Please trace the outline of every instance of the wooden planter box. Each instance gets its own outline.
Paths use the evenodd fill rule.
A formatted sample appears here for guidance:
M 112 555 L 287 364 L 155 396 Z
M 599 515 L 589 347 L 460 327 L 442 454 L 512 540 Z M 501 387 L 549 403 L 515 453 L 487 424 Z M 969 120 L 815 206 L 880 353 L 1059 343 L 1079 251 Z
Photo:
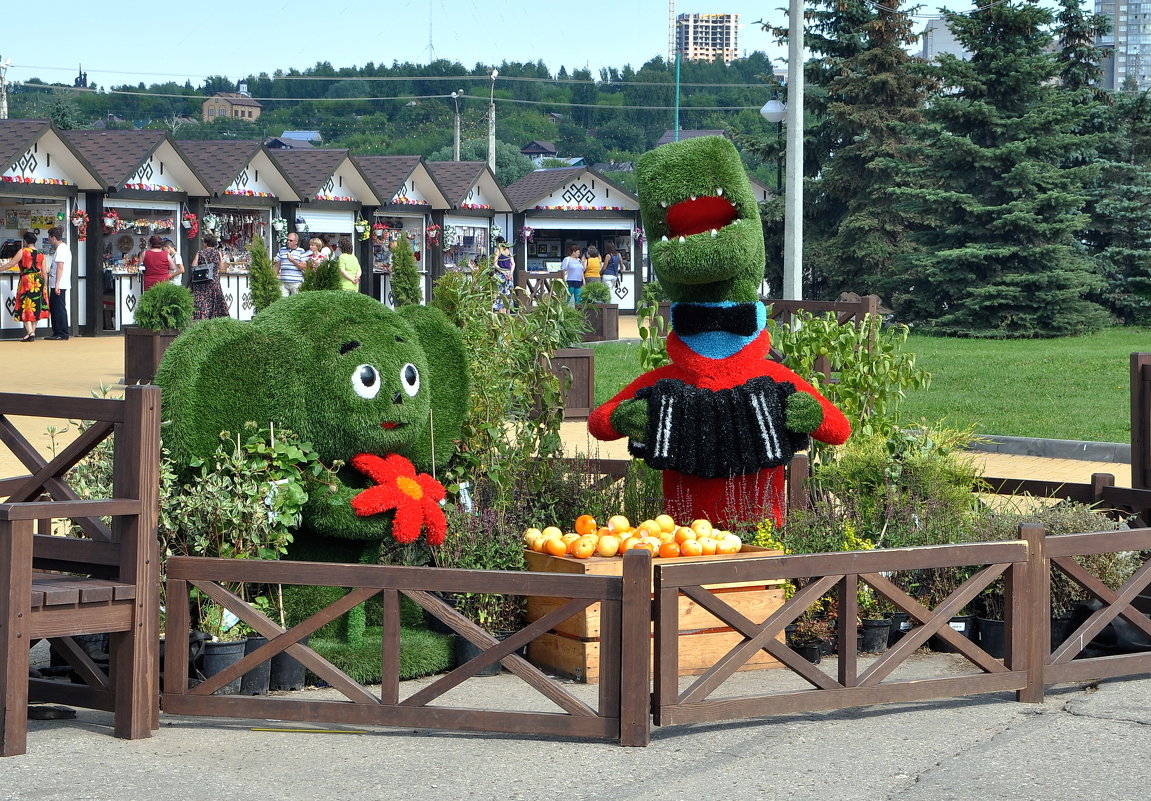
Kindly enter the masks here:
M 552 369 L 563 381 L 570 372 L 572 383 L 566 394 L 564 419 L 586 419 L 595 405 L 594 396 L 594 350 L 589 348 L 556 349 L 551 363 Z
M 619 340 L 619 308 L 617 304 L 589 304 L 583 307 L 589 323 L 592 327 L 592 331 L 583 335 L 582 341 L 587 342 L 612 341 Z
M 552 633 L 541 636 L 529 644 L 529 659 L 536 665 L 580 681 L 597 682 L 599 678 L 599 603 L 556 626 Z M 679 599 L 680 634 L 679 639 L 680 675 L 696 675 L 706 671 L 743 638 L 693 601 L 681 595 Z M 783 604 L 784 594 L 778 583 L 767 583 L 706 585 L 722 594 L 725 602 L 755 622 L 760 623 Z M 528 569 L 537 572 L 573 573 L 603 575 L 622 575 L 622 559 L 595 557 L 583 560 L 568 556 L 557 557 L 528 550 L 524 552 Z M 719 556 L 684 557 L 676 559 L 675 563 L 723 560 L 779 555 L 783 552 L 746 545 L 739 554 Z M 528 598 L 526 614 L 528 621 L 537 620 L 567 600 L 537 596 Z M 741 670 L 777 667 L 779 662 L 760 650 Z
M 123 328 L 124 344 L 124 385 L 147 384 L 152 383 L 161 358 L 168 347 L 182 331 L 176 329 L 152 330 L 129 325 Z

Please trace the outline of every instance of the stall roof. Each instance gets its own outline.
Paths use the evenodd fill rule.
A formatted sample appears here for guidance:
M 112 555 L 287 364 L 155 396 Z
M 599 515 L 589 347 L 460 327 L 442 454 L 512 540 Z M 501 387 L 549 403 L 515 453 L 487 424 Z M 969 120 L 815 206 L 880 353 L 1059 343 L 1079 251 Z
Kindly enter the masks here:
M 261 182 L 270 185 L 278 185 L 275 197 L 285 201 L 296 201 L 300 200 L 279 164 L 274 161 L 266 147 L 258 140 L 187 140 L 179 142 L 179 147 L 192 165 L 204 179 L 211 194 L 222 195 L 250 165 L 273 172 L 271 179 Z
M 60 132 L 47 120 L 2 119 L 0 123 L 0 163 L 8 170 L 18 172 L 22 178 L 32 178 L 34 183 L 39 181 L 35 174 L 51 168 L 35 159 L 35 152 L 44 149 L 49 153 L 56 152 L 58 162 L 56 167 L 66 175 L 68 180 L 82 190 L 100 190 L 104 188 L 96 170 L 81 153 L 62 137 Z M 66 164 L 59 164 L 61 155 Z M 30 152 L 34 157 L 25 159 Z
M 72 130 L 63 132 L 65 139 L 93 165 L 101 178 L 103 186 L 110 190 L 122 188 L 148 166 L 154 156 L 163 159 L 174 158 L 178 161 L 176 176 L 184 191 L 191 195 L 207 195 L 206 182 L 166 132 L 157 130 Z M 165 179 L 157 177 L 156 184 Z M 147 184 L 153 181 L 140 181 Z
M 491 204 L 495 212 L 507 212 L 512 211 L 511 203 L 485 161 L 448 161 L 436 162 L 427 162 L 427 166 L 436 182 L 443 190 L 448 201 L 453 208 L 460 208 L 473 188 L 479 188 L 483 193 L 499 200 L 499 204 Z
M 599 173 L 585 167 L 560 168 L 537 170 L 529 173 L 506 189 L 506 194 L 513 206 L 514 211 L 519 212 L 535 208 L 539 203 L 564 187 L 578 182 L 587 175 L 605 184 L 630 202 L 626 205 L 634 206 L 639 202 L 635 195 Z M 619 206 L 619 203 L 595 203 L 596 198 L 589 196 L 584 204 L 592 209 L 602 206 Z
M 271 150 L 272 158 L 280 167 L 299 196 L 306 201 L 315 200 L 339 172 L 346 169 L 353 185 L 339 188 L 330 194 L 342 194 L 342 190 L 348 190 L 347 196 L 364 205 L 377 205 L 381 204 L 366 177 L 347 149 L 314 148 L 306 150 Z
M 422 156 L 357 156 L 353 159 L 359 166 L 380 199 L 386 205 L 404 189 L 409 181 L 415 181 L 428 199 L 433 209 L 450 209 L 451 204 L 443 190 L 432 175 Z

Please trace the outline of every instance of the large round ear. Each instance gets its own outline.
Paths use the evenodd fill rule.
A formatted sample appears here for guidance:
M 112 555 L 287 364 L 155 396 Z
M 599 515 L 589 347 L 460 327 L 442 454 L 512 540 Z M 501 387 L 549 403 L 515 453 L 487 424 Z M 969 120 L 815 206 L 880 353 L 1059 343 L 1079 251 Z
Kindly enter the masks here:
M 252 325 L 229 318 L 218 318 L 193 325 L 176 339 L 166 351 L 157 372 L 156 383 L 163 388 L 162 407 L 164 420 L 163 442 L 177 465 L 186 466 L 195 458 L 206 458 L 216 451 L 221 431 L 239 432 L 245 421 L 252 420 L 266 424 L 271 410 L 283 411 L 267 393 L 281 385 L 277 357 L 283 358 L 283 342 L 278 346 L 268 335 Z
M 412 462 L 424 469 L 432 468 L 434 440 L 434 464 L 438 468 L 446 464 L 454 453 L 467 412 L 470 394 L 470 379 L 461 331 L 437 308 L 417 305 L 401 306 L 397 311 L 417 332 L 421 346 L 425 353 L 431 373 L 431 393 L 432 425 L 405 452 Z

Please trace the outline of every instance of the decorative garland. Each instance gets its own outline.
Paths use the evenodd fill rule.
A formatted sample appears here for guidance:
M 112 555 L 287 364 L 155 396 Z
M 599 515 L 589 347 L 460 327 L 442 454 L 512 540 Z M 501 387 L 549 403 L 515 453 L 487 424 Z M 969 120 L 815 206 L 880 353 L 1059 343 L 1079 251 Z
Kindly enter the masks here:
M 83 210 L 77 209 L 72 212 L 70 219 L 71 223 L 77 230 L 78 241 L 86 241 L 86 235 L 89 219 L 88 214 Z
M 367 221 L 358 216 L 357 217 L 354 223 L 354 227 L 361 241 L 367 240 L 370 236 L 371 227 Z
M 285 218 L 280 217 L 276 217 L 271 220 L 271 227 L 276 237 L 278 246 L 283 248 L 286 244 L 287 238 L 287 222 Z
M 104 235 L 108 235 L 119 230 L 120 220 L 118 213 L 114 209 L 106 208 L 103 212 L 103 231 Z
M 488 210 L 493 208 L 491 205 L 482 203 L 462 203 L 459 208 L 465 209 Z
M 188 212 L 182 215 L 183 225 L 188 232 L 187 236 L 193 239 L 197 237 L 199 230 L 199 219 L 194 213 Z
M 431 224 L 425 230 L 425 235 L 429 244 L 434 245 L 438 244 L 440 239 L 442 230 L 440 225 L 436 224 Z
M 563 211 L 621 211 L 625 210 L 622 206 L 614 206 L 574 205 L 537 205 L 534 210 Z
M 9 176 L 5 175 L 1 180 L 6 183 L 21 183 L 32 184 L 55 185 L 71 185 L 71 182 L 65 179 L 47 178 L 39 178 L 19 176 Z
M 133 182 L 124 184 L 124 189 L 144 191 L 167 192 L 176 192 L 181 191 L 179 187 L 173 187 L 173 186 Z
M 534 241 L 534 229 L 528 226 L 523 226 L 520 231 L 518 237 L 521 242 L 530 243 Z
M 275 197 L 272 193 L 252 190 L 237 190 L 228 188 L 230 189 L 225 189 L 223 194 L 235 196 L 250 197 L 271 198 Z

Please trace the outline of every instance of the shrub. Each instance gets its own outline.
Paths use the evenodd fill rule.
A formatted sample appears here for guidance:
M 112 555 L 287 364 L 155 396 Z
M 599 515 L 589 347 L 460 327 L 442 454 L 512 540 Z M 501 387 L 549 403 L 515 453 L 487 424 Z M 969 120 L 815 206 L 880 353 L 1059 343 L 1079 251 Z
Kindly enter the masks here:
M 391 285 L 395 306 L 398 308 L 405 305 L 419 305 L 423 299 L 423 293 L 420 286 L 420 278 L 411 243 L 406 234 L 401 233 L 396 241 L 392 259 Z
M 249 277 L 253 304 L 257 312 L 261 311 L 282 297 L 281 286 L 265 244 L 259 235 L 253 237 L 248 249 L 250 256 Z
M 611 303 L 611 292 L 607 284 L 599 282 L 586 284 L 583 288 L 580 301 L 581 305 L 596 304 L 607 304 Z
M 182 330 L 190 324 L 194 308 L 192 294 L 186 287 L 166 281 L 154 285 L 142 294 L 135 311 L 135 324 L 142 328 L 154 330 L 162 330 L 171 329 Z
M 301 291 L 330 290 L 341 290 L 338 266 L 338 258 L 329 258 L 321 261 L 310 269 L 305 271 Z

